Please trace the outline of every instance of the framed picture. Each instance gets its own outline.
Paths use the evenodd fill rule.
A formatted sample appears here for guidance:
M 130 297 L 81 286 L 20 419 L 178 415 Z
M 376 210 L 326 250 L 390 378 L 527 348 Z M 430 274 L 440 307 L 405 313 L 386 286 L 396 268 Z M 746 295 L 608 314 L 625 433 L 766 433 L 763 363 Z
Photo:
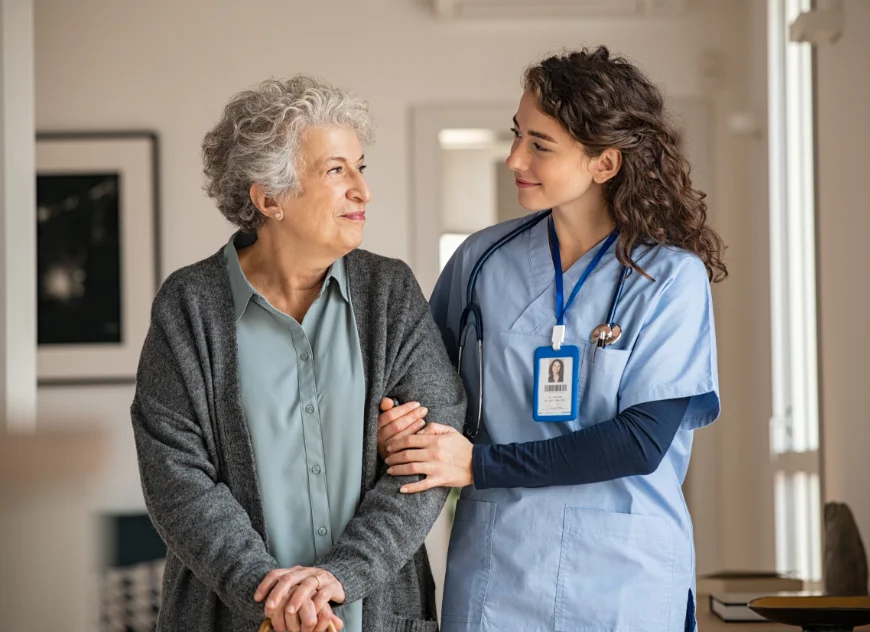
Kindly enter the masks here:
M 159 282 L 158 144 L 156 134 L 149 132 L 103 132 L 95 133 L 37 133 L 36 151 L 37 249 L 37 373 L 39 385 L 134 382 L 138 358 L 149 324 L 151 304 Z

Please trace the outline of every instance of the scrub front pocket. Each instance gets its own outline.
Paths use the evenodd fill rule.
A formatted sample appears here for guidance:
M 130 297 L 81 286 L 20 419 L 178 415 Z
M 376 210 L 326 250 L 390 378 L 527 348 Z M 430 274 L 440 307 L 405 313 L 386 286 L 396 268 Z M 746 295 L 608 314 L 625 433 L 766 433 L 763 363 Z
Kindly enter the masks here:
M 460 499 L 457 506 L 449 547 L 447 572 L 445 577 L 442 621 L 473 623 L 481 623 L 483 615 L 483 610 L 491 573 L 493 524 L 497 505 L 490 502 Z
M 555 632 L 660 632 L 669 628 L 674 550 L 668 522 L 661 517 L 627 514 L 567 507 L 565 513 L 557 584 Z

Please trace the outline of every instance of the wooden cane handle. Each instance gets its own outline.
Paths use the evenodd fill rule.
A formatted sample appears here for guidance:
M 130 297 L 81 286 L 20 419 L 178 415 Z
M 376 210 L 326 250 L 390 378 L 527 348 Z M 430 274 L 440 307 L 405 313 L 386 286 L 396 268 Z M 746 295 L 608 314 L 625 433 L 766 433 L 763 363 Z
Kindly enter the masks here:
M 261 624 L 257 632 L 272 632 L 271 622 L 269 619 L 265 619 Z M 336 628 L 332 622 L 330 622 L 326 632 L 337 632 Z

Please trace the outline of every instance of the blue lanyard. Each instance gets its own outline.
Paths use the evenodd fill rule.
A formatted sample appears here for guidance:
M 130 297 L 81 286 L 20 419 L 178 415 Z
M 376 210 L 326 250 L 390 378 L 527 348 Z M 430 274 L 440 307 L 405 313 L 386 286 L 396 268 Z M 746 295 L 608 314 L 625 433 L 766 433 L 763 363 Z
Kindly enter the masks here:
M 564 303 L 563 274 L 558 239 L 552 217 L 548 221 L 552 243 L 552 256 L 555 273 L 556 297 L 556 320 L 557 326 L 563 326 L 565 314 L 573 303 L 579 291 L 586 281 L 588 277 L 597 266 L 605 253 L 616 239 L 618 235 L 615 230 L 598 250 L 592 260 L 588 265 L 575 285 L 567 303 Z

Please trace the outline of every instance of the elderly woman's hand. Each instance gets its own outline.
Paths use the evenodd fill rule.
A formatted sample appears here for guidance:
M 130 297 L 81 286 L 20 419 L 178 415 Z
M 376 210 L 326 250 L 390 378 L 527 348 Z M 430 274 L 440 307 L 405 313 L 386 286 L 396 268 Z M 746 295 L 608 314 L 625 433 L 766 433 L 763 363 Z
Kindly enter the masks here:
M 389 453 L 386 450 L 387 442 L 415 434 L 426 426 L 425 417 L 428 413 L 428 409 L 421 406 L 419 402 L 410 402 L 396 406 L 391 398 L 383 398 L 380 403 L 380 408 L 383 412 L 378 416 L 377 450 L 381 459 L 385 461 Z
M 416 475 L 422 474 L 426 476 L 423 480 L 406 485 L 400 489 L 402 493 L 416 493 L 435 487 L 462 487 L 474 483 L 472 466 L 473 444 L 454 428 L 431 422 L 427 427 L 413 435 L 405 436 L 388 442 L 386 448 L 390 455 L 385 461 L 389 467 L 387 473 L 395 476 Z
M 343 586 L 332 574 L 320 568 L 298 566 L 288 569 L 276 569 L 267 574 L 255 592 L 254 599 L 259 602 L 265 600 L 265 616 L 270 619 L 275 632 L 325 632 L 330 622 L 339 630 L 343 629 L 343 621 L 332 612 L 329 602 L 343 603 L 345 599 Z

